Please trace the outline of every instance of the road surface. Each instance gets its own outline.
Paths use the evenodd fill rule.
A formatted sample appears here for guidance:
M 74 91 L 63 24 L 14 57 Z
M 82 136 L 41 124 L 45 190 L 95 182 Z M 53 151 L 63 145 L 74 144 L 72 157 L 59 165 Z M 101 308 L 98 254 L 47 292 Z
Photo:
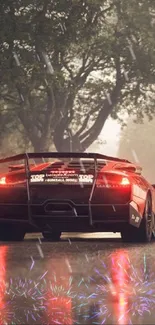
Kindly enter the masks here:
M 57 243 L 51 243 L 43 241 L 40 234 L 34 235 L 27 235 L 23 243 L 0 243 L 0 324 L 23 324 L 47 325 L 97 324 L 155 324 L 155 318 L 155 242 L 148 245 L 129 245 L 122 243 L 119 234 L 71 234 L 69 239 L 68 234 L 62 236 L 61 242 Z

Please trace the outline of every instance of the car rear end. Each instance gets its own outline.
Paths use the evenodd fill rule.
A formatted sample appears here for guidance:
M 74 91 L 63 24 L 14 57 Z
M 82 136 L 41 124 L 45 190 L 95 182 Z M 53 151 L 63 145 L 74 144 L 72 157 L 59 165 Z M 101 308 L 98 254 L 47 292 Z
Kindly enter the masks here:
M 90 155 L 88 157 L 83 154 L 67 157 L 62 154 L 60 159 L 48 158 L 48 166 L 40 170 L 31 170 L 29 176 L 29 210 L 31 221 L 41 229 L 47 226 L 54 228 L 60 228 L 61 231 L 91 231 L 101 227 L 105 230 L 115 231 L 120 230 L 121 224 L 124 228 L 124 223 L 129 223 L 129 214 L 131 195 L 131 184 L 129 179 L 124 173 L 113 170 L 110 166 L 110 162 L 105 159 L 100 159 Z
M 53 227 L 61 227 L 61 231 L 77 230 L 81 230 L 91 225 L 91 203 L 94 191 L 96 174 L 105 166 L 105 160 L 98 160 L 95 167 L 94 159 L 80 158 L 62 158 L 60 159 L 48 159 L 49 165 L 41 171 L 31 171 L 30 175 L 29 184 L 30 208 L 33 221 L 42 228 L 47 225 Z
M 130 222 L 131 181 L 123 172 L 112 169 L 113 162 L 98 154 L 50 153 L 30 154 L 25 156 L 24 165 L 18 172 L 11 172 L 7 177 L 6 184 L 0 185 L 4 189 L 0 193 L 1 212 L 5 210 L 6 219 L 9 211 L 9 220 L 15 217 L 15 212 L 18 216 L 17 220 L 22 219 L 26 220 L 32 225 L 37 227 L 37 229 L 42 231 L 48 227 L 54 229 L 58 229 L 62 231 L 94 231 L 98 230 L 107 231 L 120 231 L 123 226 Z

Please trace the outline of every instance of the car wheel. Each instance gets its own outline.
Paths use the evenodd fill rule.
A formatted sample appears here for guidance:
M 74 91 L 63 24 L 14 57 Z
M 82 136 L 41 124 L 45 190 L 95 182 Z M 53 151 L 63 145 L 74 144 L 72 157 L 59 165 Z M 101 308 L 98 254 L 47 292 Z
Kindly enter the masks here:
M 22 241 L 24 239 L 26 231 L 18 225 L 9 225 L 5 224 L 7 225 L 0 225 L 0 241 Z
M 139 227 L 140 233 L 140 237 L 142 240 L 143 241 L 147 242 L 151 242 L 153 235 L 153 231 L 154 219 L 153 221 L 154 216 L 152 212 L 152 202 L 151 197 L 149 194 L 146 201 L 146 203 L 143 218 L 140 228 Z
M 152 211 L 152 202 L 151 197 L 152 196 L 148 195 L 146 201 L 143 217 L 141 224 L 139 228 L 135 228 L 132 226 L 127 227 L 127 229 L 125 229 L 121 232 L 122 240 L 125 242 L 151 242 L 153 234 L 153 228 L 154 222 L 153 218 L 154 218 Z
M 49 241 L 59 241 L 61 236 L 61 231 L 55 231 L 51 232 L 47 231 L 43 231 L 45 232 L 42 232 L 42 234 L 44 238 L 45 239 Z

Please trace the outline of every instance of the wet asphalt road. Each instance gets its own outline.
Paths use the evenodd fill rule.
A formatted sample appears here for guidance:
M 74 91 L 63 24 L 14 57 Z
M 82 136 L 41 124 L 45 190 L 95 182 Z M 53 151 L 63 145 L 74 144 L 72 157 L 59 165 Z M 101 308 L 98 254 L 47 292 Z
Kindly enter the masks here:
M 34 236 L 28 235 L 22 243 L 0 243 L 0 324 L 38 324 L 61 325 L 84 324 L 155 324 L 155 242 L 148 245 L 142 245 L 122 244 L 119 234 L 112 238 L 108 238 L 110 234 L 105 234 L 103 239 L 93 238 L 97 235 L 83 235 L 85 238 L 74 238 L 74 235 L 68 239 L 68 235 L 63 236 L 60 243 L 54 243 L 44 242 L 39 234 Z

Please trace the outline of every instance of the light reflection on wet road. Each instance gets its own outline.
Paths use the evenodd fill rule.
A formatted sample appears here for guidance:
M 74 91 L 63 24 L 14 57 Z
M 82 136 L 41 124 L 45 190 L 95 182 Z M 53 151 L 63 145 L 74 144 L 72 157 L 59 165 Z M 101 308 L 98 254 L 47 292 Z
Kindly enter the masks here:
M 81 324 L 155 324 L 155 262 L 154 258 L 155 246 L 155 242 L 148 245 L 131 245 L 123 244 L 117 235 L 112 239 L 76 239 L 64 237 L 59 243 L 48 243 L 39 238 L 28 238 L 22 243 L 0 244 L 0 324 L 22 324 L 49 325 L 60 324 L 64 325 Z

